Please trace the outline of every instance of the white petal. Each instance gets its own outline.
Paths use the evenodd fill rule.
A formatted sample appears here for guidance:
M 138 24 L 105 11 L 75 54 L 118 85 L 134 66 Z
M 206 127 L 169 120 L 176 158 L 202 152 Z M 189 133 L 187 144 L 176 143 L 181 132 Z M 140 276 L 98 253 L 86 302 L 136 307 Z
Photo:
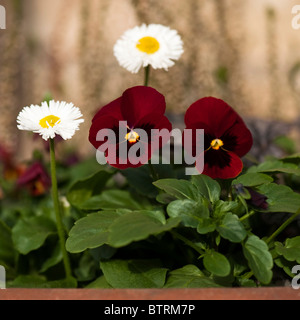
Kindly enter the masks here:
M 18 129 L 23 130 L 31 131 L 40 134 L 44 140 L 48 140 L 49 138 L 53 138 L 57 135 L 61 135 L 65 140 L 72 138 L 76 130 L 79 130 L 79 124 L 85 121 L 82 118 L 81 120 L 82 114 L 79 109 L 72 104 L 74 103 L 67 103 L 63 101 L 61 102 L 52 100 L 48 103 L 46 102 L 42 102 L 41 106 L 33 105 L 23 108 L 19 114 L 17 118 L 17 125 Z M 40 125 L 40 120 L 50 115 L 57 116 L 60 120 L 52 127 L 44 128 Z
M 116 43 L 113 50 L 116 58 L 121 66 L 133 73 L 137 73 L 141 67 L 145 67 L 149 65 L 156 69 L 166 69 L 174 65 L 174 61 L 179 59 L 183 52 L 183 43 L 176 30 L 172 30 L 168 27 L 157 24 L 151 24 L 147 26 L 144 23 L 143 25 L 135 27 L 126 31 Z M 140 38 L 150 36 L 156 39 L 160 45 L 159 49 L 154 53 L 148 54 L 139 50 L 136 46 Z

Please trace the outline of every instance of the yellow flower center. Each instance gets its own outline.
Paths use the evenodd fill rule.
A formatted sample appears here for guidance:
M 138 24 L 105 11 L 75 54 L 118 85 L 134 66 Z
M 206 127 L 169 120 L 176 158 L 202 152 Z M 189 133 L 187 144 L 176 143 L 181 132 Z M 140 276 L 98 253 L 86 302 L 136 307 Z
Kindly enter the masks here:
M 60 119 L 59 117 L 52 115 L 48 115 L 50 116 L 47 116 L 42 119 L 41 119 L 39 123 L 42 128 L 49 128 L 50 126 L 53 127 L 58 123 L 59 123 Z
M 140 39 L 139 40 L 136 46 L 139 50 L 148 54 L 152 54 L 158 51 L 160 47 L 160 45 L 158 41 L 153 37 L 149 36 L 147 36 Z
M 131 130 L 130 132 L 126 134 L 125 139 L 129 141 L 129 143 L 133 143 L 137 142 L 140 137 L 139 137 L 138 133 L 134 132 L 136 131 Z
M 212 139 L 211 146 L 214 150 L 220 150 L 218 149 L 224 145 L 224 144 L 222 140 L 218 139 L 214 139 L 213 141 Z

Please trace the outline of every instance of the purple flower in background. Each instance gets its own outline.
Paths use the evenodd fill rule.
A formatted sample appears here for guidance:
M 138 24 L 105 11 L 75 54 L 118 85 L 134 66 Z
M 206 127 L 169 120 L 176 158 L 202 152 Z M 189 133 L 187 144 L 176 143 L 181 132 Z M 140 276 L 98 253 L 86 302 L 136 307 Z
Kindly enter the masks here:
M 51 186 L 51 180 L 49 174 L 40 162 L 35 162 L 22 173 L 19 177 L 17 181 L 17 185 L 20 187 L 26 187 L 32 195 L 37 196 L 45 194 L 49 189 Z

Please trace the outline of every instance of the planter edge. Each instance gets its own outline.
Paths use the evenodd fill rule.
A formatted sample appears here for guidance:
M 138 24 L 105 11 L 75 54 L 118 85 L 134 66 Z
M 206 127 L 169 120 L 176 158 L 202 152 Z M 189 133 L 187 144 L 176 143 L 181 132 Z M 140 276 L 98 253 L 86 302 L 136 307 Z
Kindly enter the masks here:
M 24 288 L 4 289 L 0 290 L 0 300 L 300 300 L 300 290 L 296 290 L 289 287 L 264 287 L 260 288 L 219 288 L 185 289 L 22 289 Z

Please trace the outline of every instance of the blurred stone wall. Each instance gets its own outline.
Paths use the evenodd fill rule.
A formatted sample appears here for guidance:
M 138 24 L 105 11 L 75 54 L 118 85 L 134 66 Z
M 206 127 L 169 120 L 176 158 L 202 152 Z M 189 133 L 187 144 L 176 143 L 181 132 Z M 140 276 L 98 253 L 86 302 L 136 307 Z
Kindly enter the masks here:
M 2 0 L 0 4 L 5 6 L 7 17 L 7 29 L 0 31 L 0 141 L 23 155 L 29 155 L 38 142 L 33 143 L 31 136 L 16 129 L 16 117 L 21 108 L 27 105 L 40 103 L 46 93 L 50 92 L 56 100 L 71 101 L 82 110 L 86 120 L 81 129 L 68 144 L 80 144 L 82 152 L 90 152 L 92 149 L 87 140 L 90 121 L 97 108 L 120 96 L 127 87 L 143 84 L 143 72 L 132 74 L 119 66 L 112 52 L 114 43 L 126 30 L 142 23 L 159 23 L 177 29 L 183 40 L 185 52 L 180 60 L 167 72 L 163 70 L 152 71 L 150 84 L 165 95 L 169 112 L 181 114 L 196 100 L 204 96 L 211 95 L 224 99 L 243 115 L 249 117 L 297 122 L 300 109 L 300 30 L 294 30 L 291 25 L 292 15 L 290 9 L 300 1 L 294 0 L 106 0 Z

